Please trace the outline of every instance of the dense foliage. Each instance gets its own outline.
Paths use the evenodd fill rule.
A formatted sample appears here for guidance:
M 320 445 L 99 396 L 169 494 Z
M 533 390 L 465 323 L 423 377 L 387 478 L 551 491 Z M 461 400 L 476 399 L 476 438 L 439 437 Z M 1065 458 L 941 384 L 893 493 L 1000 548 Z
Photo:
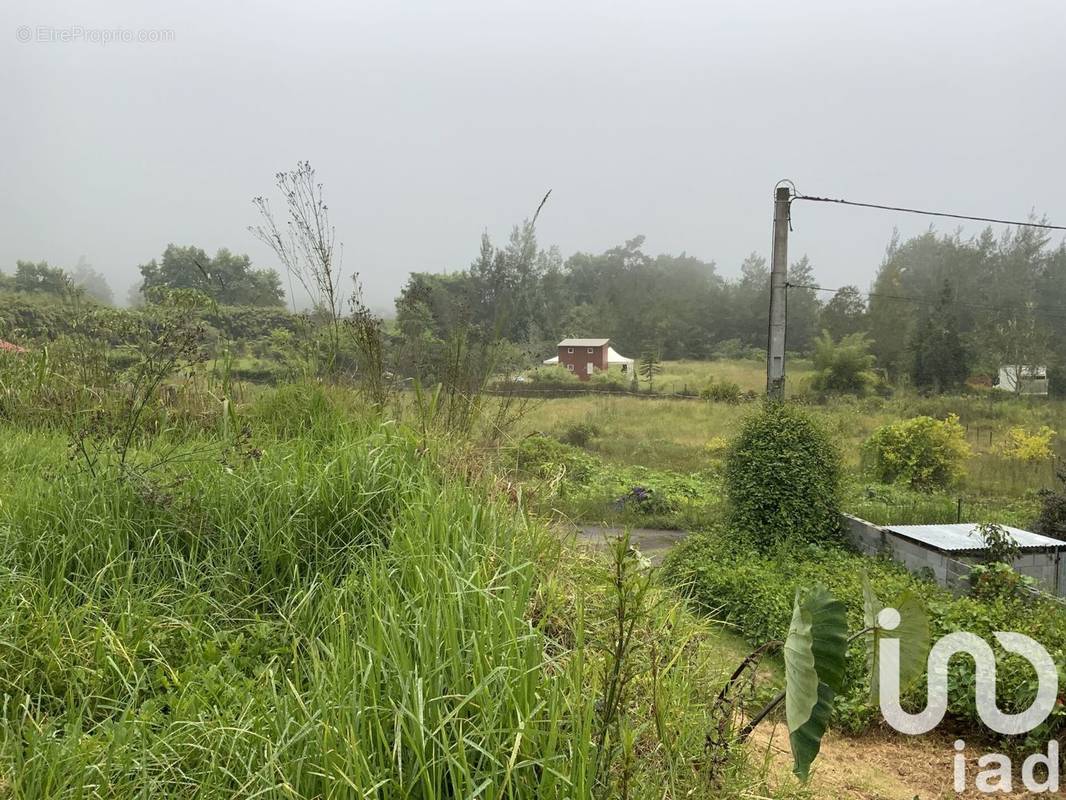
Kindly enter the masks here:
M 281 306 L 285 297 L 277 270 L 252 268 L 248 255 L 236 255 L 223 247 L 212 258 L 201 249 L 193 246 L 178 246 L 170 243 L 159 260 L 154 259 L 138 267 L 142 277 L 140 291 L 148 298 L 154 289 L 196 289 L 222 305 Z
M 1066 540 L 1066 472 L 1057 469 L 1058 486 L 1054 489 L 1048 489 L 1040 492 L 1041 506 L 1040 514 L 1035 522 L 1034 530 L 1057 539 Z
M 720 343 L 735 339 L 740 347 L 765 346 L 769 270 L 764 259 L 754 253 L 742 264 L 738 280 L 726 280 L 718 274 L 716 265 L 685 254 L 650 256 L 643 251 L 644 238 L 639 236 L 601 254 L 576 253 L 564 262 L 558 251 L 539 249 L 532 224 L 516 227 L 505 247 L 495 247 L 486 235 L 479 254 L 468 270 L 445 274 L 413 273 L 397 301 L 397 328 L 410 350 L 416 352 L 448 337 L 449 331 L 468 321 L 529 348 L 541 357 L 554 354 L 555 342 L 566 336 L 608 336 L 618 351 L 635 358 L 651 348 L 665 359 L 709 357 Z M 796 289 L 790 291 L 790 347 L 806 350 L 817 331 L 818 303 L 813 290 Z M 813 281 L 810 265 L 805 259 L 793 265 L 791 278 L 800 284 Z
M 964 473 L 964 465 L 971 452 L 965 438 L 965 432 L 956 416 L 952 414 L 941 421 L 928 416 L 921 416 L 882 426 L 865 443 L 863 449 L 872 471 L 878 480 L 888 483 L 901 482 L 915 489 L 926 491 L 948 487 L 957 482 Z
M 840 455 L 828 434 L 808 413 L 793 405 L 768 402 L 746 417 L 726 459 L 725 485 L 729 502 L 729 524 L 737 535 L 761 547 L 769 548 L 783 542 L 823 542 L 840 540 L 839 510 L 841 471 Z
M 1054 653 L 1066 649 L 1066 616 L 1057 602 L 1024 594 L 1001 593 L 992 598 L 953 597 L 948 591 L 911 574 L 893 561 L 867 558 L 838 547 L 803 546 L 760 552 L 717 531 L 690 537 L 674 549 L 666 561 L 666 577 L 703 610 L 733 623 L 753 645 L 781 639 L 789 627 L 795 590 L 820 583 L 847 606 L 850 629 L 859 631 L 863 625 L 863 574 L 868 575 L 877 594 L 888 604 L 898 603 L 908 593 L 919 596 L 930 613 L 934 639 L 954 631 L 969 631 L 992 641 L 992 631 L 1019 631 L 1037 640 Z M 862 727 L 874 718 L 875 709 L 870 706 L 868 672 L 864 647 L 857 643 L 849 652 L 843 691 L 836 704 L 836 722 L 850 728 Z M 1024 661 L 997 649 L 997 702 L 1007 714 L 1027 708 L 1033 698 L 1032 668 Z M 974 705 L 972 660 L 953 659 L 949 672 L 949 714 L 966 724 L 986 732 Z M 1034 742 L 1056 737 L 1066 725 L 1066 710 L 1059 706 L 1043 726 L 1030 734 Z M 924 685 L 916 685 L 910 700 L 924 707 Z
M 872 371 L 876 359 L 870 352 L 870 344 L 863 333 L 854 333 L 846 335 L 838 341 L 834 341 L 828 331 L 824 331 L 814 344 L 813 363 L 816 373 L 812 382 L 812 388 L 819 392 L 863 395 L 877 383 L 877 375 Z

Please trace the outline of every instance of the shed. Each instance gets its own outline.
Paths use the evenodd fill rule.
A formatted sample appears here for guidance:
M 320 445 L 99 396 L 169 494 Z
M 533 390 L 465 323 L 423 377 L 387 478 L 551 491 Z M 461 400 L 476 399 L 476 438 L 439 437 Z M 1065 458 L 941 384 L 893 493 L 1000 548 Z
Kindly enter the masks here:
M 886 552 L 913 572 L 930 571 L 939 584 L 949 587 L 960 586 L 968 575 L 971 567 L 984 562 L 987 549 L 975 523 L 877 526 L 855 517 L 845 516 L 845 522 L 851 539 L 857 548 L 870 555 Z M 1035 579 L 1040 589 L 1058 596 L 1066 596 L 1066 542 L 1032 532 L 1008 526 L 1002 526 L 1012 537 L 1021 551 L 1013 566 L 1016 571 Z
M 1000 367 L 995 388 L 1000 390 L 1014 392 L 1018 394 L 1042 396 L 1048 395 L 1048 379 L 1046 366 L 1034 365 L 1010 365 Z

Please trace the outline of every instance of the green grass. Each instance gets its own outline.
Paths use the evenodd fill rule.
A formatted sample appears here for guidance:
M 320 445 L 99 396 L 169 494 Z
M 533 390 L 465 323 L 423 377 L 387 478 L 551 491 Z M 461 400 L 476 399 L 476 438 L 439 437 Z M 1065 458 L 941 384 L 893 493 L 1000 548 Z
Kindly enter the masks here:
M 573 686 L 582 679 L 579 661 L 550 666 L 544 635 L 525 619 L 536 589 L 536 571 L 529 556 L 538 535 L 517 516 L 440 479 L 403 432 L 348 427 L 325 447 L 307 439 L 271 442 L 262 460 L 233 467 L 200 462 L 169 499 L 145 498 L 137 487 L 123 481 L 102 482 L 65 470 L 58 442 L 4 432 L 5 459 L 18 479 L 5 486 L 0 522 L 4 580 L 0 603 L 6 622 L 0 656 L 0 677 L 6 698 L 0 753 L 10 797 L 99 796 L 363 796 L 471 796 L 479 789 L 510 796 L 586 796 L 592 776 L 587 732 L 594 709 Z M 56 475 L 38 478 L 42 466 Z
M 1053 462 L 1027 464 L 1005 458 L 997 452 L 1012 426 L 1033 430 L 1045 424 L 1062 433 L 1052 441 L 1057 458 L 1066 458 L 1066 401 L 993 395 L 921 397 L 901 392 L 891 398 L 839 398 L 809 408 L 831 431 L 844 457 L 848 486 L 847 509 L 878 522 L 944 522 L 956 520 L 958 497 L 963 499 L 963 521 L 981 521 L 988 518 L 1024 527 L 1030 525 L 1039 507 L 1038 491 L 1057 487 Z M 554 436 L 577 424 L 595 425 L 600 432 L 588 442 L 588 450 L 610 464 L 692 473 L 718 469 L 722 453 L 750 406 L 690 400 L 655 399 L 596 395 L 539 401 L 521 422 L 522 434 L 537 430 Z M 961 484 L 931 496 L 879 485 L 863 472 L 861 445 L 879 426 L 921 414 L 942 418 L 951 412 L 959 415 L 972 450 Z M 748 361 L 718 361 L 710 362 L 669 362 L 665 374 L 683 380 L 714 375 L 747 375 L 747 386 L 752 386 L 762 366 Z
M 242 415 L 257 450 L 223 452 L 212 434 L 146 441 L 136 459 L 177 446 L 205 453 L 143 481 L 105 471 L 94 477 L 69 460 L 64 435 L 6 425 L 0 434 L 0 610 L 6 622 L 0 638 L 0 796 L 13 798 L 274 797 L 283 798 L 584 798 L 616 795 L 624 778 L 633 796 L 737 796 L 751 788 L 767 797 L 766 771 L 737 752 L 727 780 L 712 784 L 700 771 L 708 704 L 738 656 L 736 643 L 664 595 L 640 612 L 632 684 L 620 729 L 634 743 L 598 760 L 596 734 L 613 615 L 609 572 L 600 561 L 563 551 L 558 537 L 499 494 L 491 474 L 481 479 L 459 443 L 428 440 L 399 423 L 362 412 L 343 392 L 303 386 L 267 392 Z
M 684 360 L 663 362 L 663 372 L 655 378 L 656 388 L 662 391 L 680 392 L 685 386 L 697 392 L 713 381 L 737 383 L 743 391 L 764 392 L 766 385 L 766 360 L 742 359 L 719 359 L 711 361 Z M 809 360 L 790 356 L 788 362 L 790 389 L 798 389 L 814 372 Z

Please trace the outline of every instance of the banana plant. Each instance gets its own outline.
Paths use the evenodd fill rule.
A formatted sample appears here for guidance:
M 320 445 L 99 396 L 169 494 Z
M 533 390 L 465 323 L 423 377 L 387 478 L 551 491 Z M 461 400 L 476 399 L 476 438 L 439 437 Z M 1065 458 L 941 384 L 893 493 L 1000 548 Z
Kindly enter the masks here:
M 904 593 L 893 606 L 899 611 L 901 623 L 890 632 L 879 626 L 878 615 L 884 607 L 864 575 L 863 582 L 863 627 L 849 635 L 845 606 L 821 586 L 798 590 L 795 596 L 791 622 L 785 641 L 765 644 L 744 661 L 719 695 L 719 703 L 723 703 L 743 673 L 754 665 L 763 654 L 781 647 L 785 669 L 785 688 L 750 719 L 737 736 L 738 741 L 745 741 L 758 725 L 784 702 L 795 774 L 806 781 L 830 720 L 834 698 L 842 690 L 848 649 L 857 639 L 864 638 L 871 685 L 871 702 L 878 703 L 878 642 L 883 635 L 900 638 L 901 686 L 912 682 L 923 674 L 929 649 L 929 628 L 928 617 L 919 599 L 911 593 Z

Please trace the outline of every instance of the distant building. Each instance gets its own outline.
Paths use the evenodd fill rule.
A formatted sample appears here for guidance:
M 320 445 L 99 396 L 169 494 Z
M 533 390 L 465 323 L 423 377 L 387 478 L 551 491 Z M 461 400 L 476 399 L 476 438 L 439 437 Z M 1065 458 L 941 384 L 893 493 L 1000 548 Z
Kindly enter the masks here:
M 567 338 L 557 344 L 558 363 L 566 368 L 582 380 L 589 380 L 594 371 L 599 370 L 603 371 L 608 369 L 608 359 L 609 339 L 599 339 Z
M 611 348 L 608 339 L 588 339 L 572 338 L 561 341 L 557 346 L 558 355 L 542 362 L 547 365 L 557 364 L 566 368 L 583 380 L 589 380 L 594 371 L 606 371 L 613 365 L 621 367 L 622 371 L 632 370 L 634 364 L 633 360 L 622 356 Z
M 996 388 L 1025 395 L 1031 395 L 1044 396 L 1048 395 L 1048 387 L 1047 368 L 1043 366 L 1012 365 L 1000 367 Z

